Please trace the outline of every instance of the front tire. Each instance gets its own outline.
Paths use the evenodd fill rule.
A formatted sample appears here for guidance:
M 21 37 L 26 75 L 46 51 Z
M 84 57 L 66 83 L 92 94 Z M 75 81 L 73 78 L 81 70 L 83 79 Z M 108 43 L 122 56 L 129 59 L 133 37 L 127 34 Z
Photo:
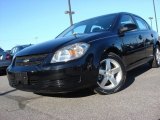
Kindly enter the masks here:
M 98 87 L 94 89 L 96 90 L 93 90 L 97 93 L 106 95 L 107 94 L 111 94 L 117 92 L 121 89 L 125 82 L 126 78 L 126 72 L 125 67 L 120 57 L 117 55 L 113 53 L 109 53 L 106 58 L 102 59 L 102 61 L 100 61 L 99 72 L 99 74 L 97 83 Z

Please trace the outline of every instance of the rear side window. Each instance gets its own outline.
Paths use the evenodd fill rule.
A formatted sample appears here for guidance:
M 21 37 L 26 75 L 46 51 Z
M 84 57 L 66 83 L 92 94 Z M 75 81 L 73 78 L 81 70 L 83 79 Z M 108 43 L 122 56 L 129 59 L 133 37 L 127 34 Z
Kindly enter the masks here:
M 138 17 L 135 17 L 135 19 L 140 30 L 148 30 L 149 28 L 146 22 L 142 19 Z

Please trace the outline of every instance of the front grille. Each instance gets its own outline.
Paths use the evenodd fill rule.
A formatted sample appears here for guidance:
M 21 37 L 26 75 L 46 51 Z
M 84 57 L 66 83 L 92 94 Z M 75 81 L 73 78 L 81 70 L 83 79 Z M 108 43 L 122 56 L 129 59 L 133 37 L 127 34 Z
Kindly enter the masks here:
M 47 54 L 42 54 L 44 55 L 34 55 L 28 56 L 16 57 L 15 62 L 15 66 L 34 66 L 42 64 L 42 63 L 47 56 Z
M 82 81 L 81 80 L 80 76 L 75 76 L 77 77 L 70 77 L 69 79 L 65 78 L 67 79 L 63 78 L 65 79 L 53 80 L 31 80 L 30 79 L 29 84 L 33 86 L 38 86 L 42 88 L 65 88 L 72 87 L 78 85 L 80 85 L 78 84 Z

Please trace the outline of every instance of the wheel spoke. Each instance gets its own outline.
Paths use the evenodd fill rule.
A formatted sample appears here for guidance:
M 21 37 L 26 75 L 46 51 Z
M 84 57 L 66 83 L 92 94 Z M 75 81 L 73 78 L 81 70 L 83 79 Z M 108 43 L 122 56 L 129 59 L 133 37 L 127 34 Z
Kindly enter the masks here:
M 112 74 L 115 74 L 121 71 L 121 68 L 119 67 L 115 67 L 117 68 L 114 68 L 111 70 Z
M 104 87 L 108 81 L 108 79 L 109 78 L 105 77 L 100 84 L 103 88 Z
M 106 62 L 106 70 L 112 69 L 111 68 L 111 63 L 110 59 L 107 59 Z
M 99 86 L 103 89 L 109 90 L 114 88 L 119 84 L 122 79 L 122 70 L 121 66 L 118 61 L 115 60 L 110 58 L 108 58 L 100 62 L 99 74 L 101 78 L 100 78 L 98 82 L 97 82 Z
M 117 85 L 117 82 L 115 78 L 114 77 L 113 75 L 110 79 L 109 77 L 109 81 L 115 86 Z
M 99 72 L 99 74 L 104 76 L 105 74 L 105 70 L 100 69 Z

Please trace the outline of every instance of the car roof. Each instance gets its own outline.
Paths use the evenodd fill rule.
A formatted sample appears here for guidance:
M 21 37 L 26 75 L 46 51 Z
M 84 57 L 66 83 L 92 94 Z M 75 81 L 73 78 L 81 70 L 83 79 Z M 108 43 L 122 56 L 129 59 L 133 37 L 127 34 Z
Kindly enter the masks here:
M 95 19 L 100 17 L 104 17 L 109 15 L 123 15 L 123 14 L 133 15 L 134 16 L 141 17 L 132 13 L 129 13 L 129 12 L 117 12 L 117 13 L 111 13 L 111 14 L 101 15 L 101 16 L 93 17 L 93 18 L 91 18 L 81 21 L 80 22 L 83 22 L 89 20 Z M 79 23 L 79 22 L 78 22 Z M 76 23 L 75 24 L 76 24 Z

